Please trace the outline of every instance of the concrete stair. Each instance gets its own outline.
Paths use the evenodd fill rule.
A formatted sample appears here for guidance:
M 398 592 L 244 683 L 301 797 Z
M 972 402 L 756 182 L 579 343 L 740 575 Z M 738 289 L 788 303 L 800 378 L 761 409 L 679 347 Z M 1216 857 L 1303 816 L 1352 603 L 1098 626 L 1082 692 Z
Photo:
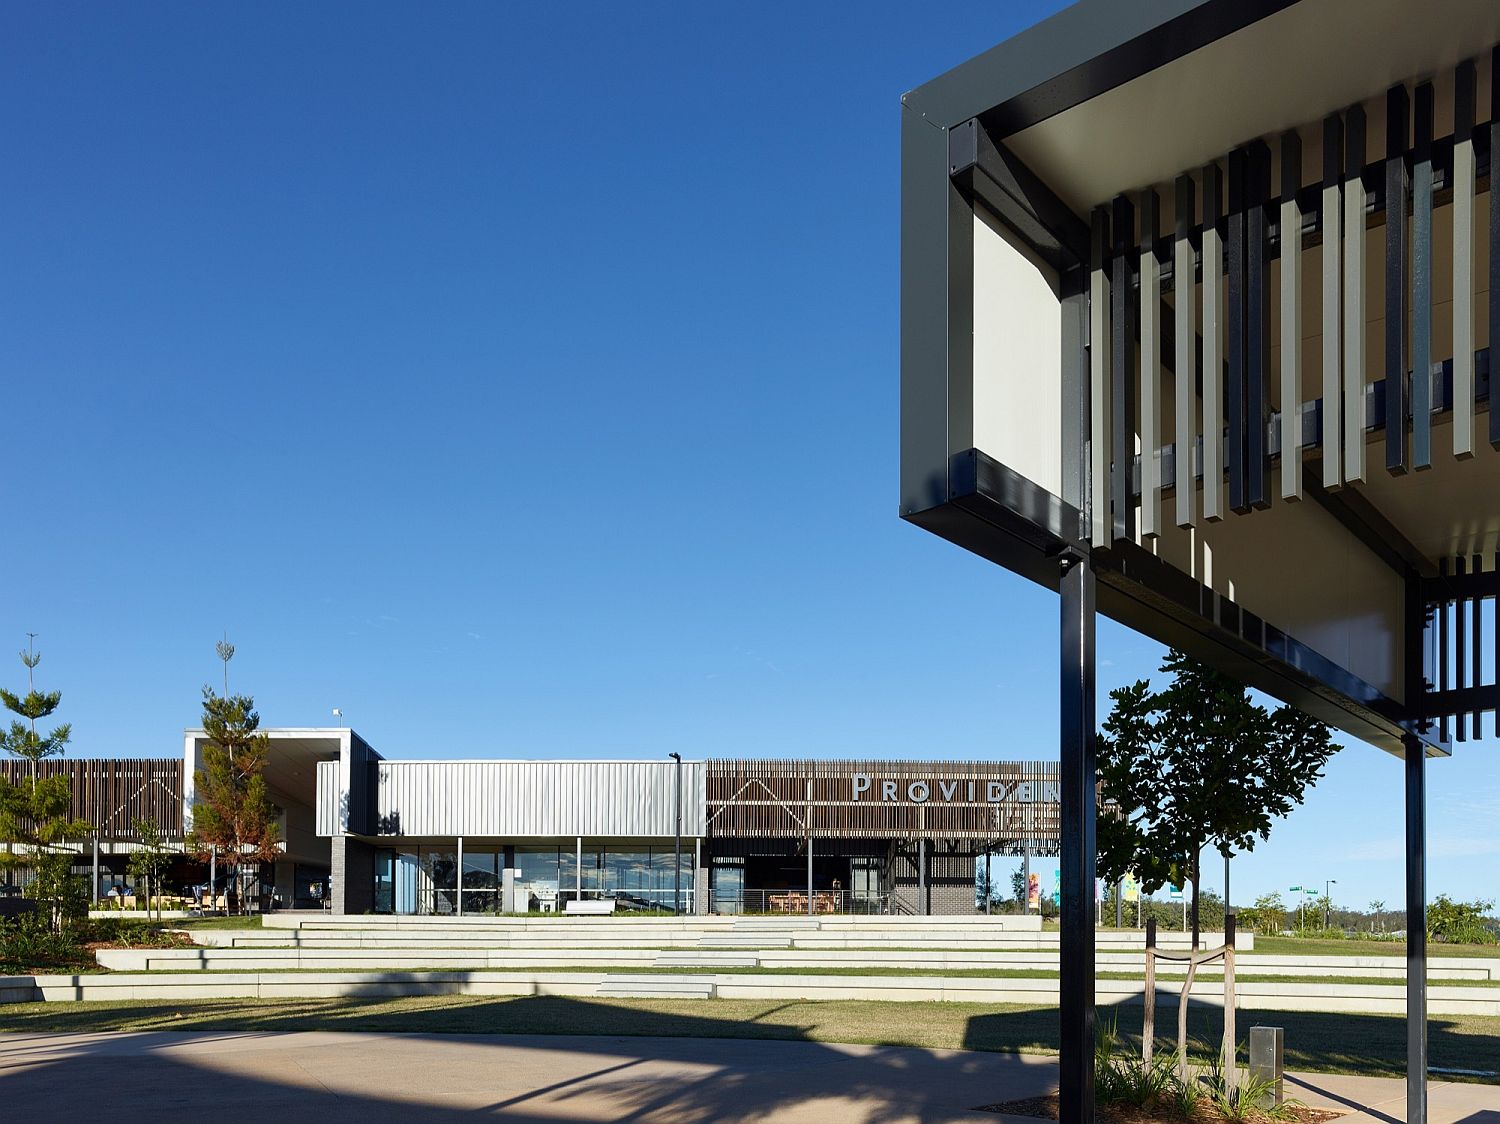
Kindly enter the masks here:
M 716 979 L 711 976 L 678 976 L 607 974 L 594 993 L 602 998 L 708 999 L 716 996 Z

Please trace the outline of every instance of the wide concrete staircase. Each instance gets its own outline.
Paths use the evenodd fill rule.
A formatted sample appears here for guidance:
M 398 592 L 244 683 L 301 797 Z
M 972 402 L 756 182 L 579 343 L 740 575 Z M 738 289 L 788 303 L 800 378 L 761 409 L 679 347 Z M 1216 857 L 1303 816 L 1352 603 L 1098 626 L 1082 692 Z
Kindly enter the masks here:
M 1057 1002 L 1058 934 L 1041 931 L 1034 918 L 494 918 L 406 918 L 279 915 L 258 929 L 192 930 L 193 948 L 101 950 L 97 956 L 105 974 L 0 979 L 0 1000 L 384 997 L 433 994 L 675 1000 L 725 998 L 798 1001 L 866 999 L 1044 1005 Z M 1404 1009 L 1404 961 L 1396 955 L 1297 957 L 1255 955 L 1246 940 L 1238 961 L 1240 1003 L 1257 1009 L 1399 1011 Z M 1434 1014 L 1500 1014 L 1500 988 L 1437 985 L 1441 981 L 1500 982 L 1500 960 L 1432 960 L 1429 1008 Z M 1140 1002 L 1143 937 L 1140 933 L 1099 931 L 1097 999 L 1103 1004 Z M 1170 1005 L 1186 965 L 1158 965 L 1160 999 Z M 1210 969 L 1195 992 L 1195 1001 L 1215 1002 L 1218 986 Z M 1185 945 L 1184 934 L 1163 934 L 1163 945 Z M 1300 980 L 1255 979 L 1287 975 Z

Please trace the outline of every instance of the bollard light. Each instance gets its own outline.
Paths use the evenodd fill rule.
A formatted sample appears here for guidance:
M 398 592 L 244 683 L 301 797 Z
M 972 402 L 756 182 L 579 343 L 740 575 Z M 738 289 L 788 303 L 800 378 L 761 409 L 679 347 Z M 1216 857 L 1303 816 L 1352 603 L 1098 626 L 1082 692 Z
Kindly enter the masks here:
M 1256 1107 L 1266 1109 L 1282 1106 L 1284 1100 L 1283 1077 L 1284 1029 L 1279 1027 L 1254 1026 L 1249 1031 L 1249 1066 L 1251 1079 L 1258 1082 L 1267 1081 L 1272 1083 L 1270 1090 Z

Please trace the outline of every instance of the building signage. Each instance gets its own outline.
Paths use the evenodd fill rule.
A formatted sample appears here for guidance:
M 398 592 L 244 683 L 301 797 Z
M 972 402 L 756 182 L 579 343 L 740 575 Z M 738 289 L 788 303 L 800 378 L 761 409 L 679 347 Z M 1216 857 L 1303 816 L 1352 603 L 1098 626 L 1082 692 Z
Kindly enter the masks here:
M 876 778 L 867 773 L 855 773 L 851 776 L 853 800 L 876 800 L 887 802 L 925 803 L 931 801 L 973 803 L 1000 803 L 1005 802 L 1028 803 L 1057 803 L 1061 799 L 1059 782 L 1026 780 L 1010 784 L 997 780 L 918 780 L 903 781 Z

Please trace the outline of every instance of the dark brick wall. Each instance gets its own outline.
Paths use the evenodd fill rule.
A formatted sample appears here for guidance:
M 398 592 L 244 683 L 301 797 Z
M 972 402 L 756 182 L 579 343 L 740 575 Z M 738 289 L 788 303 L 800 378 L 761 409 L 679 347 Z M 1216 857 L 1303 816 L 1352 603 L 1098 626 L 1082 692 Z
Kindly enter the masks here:
M 334 836 L 331 841 L 332 912 L 336 914 L 361 914 L 373 909 L 373 870 L 374 848 L 368 843 L 342 836 Z

